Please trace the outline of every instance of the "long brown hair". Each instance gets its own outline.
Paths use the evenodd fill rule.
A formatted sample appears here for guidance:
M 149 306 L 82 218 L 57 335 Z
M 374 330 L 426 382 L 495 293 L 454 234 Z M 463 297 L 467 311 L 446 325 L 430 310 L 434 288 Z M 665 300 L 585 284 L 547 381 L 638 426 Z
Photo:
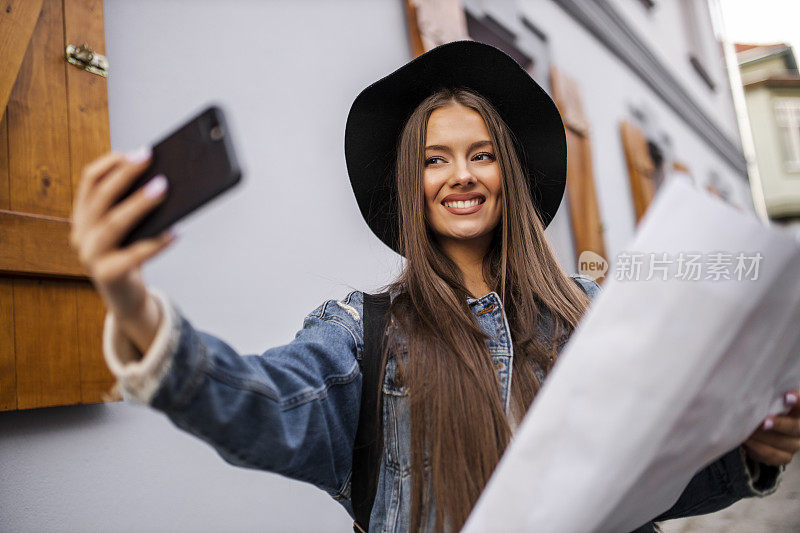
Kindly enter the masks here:
M 478 112 L 486 123 L 502 173 L 501 218 L 483 262 L 484 281 L 501 297 L 513 338 L 512 402 L 527 409 L 540 387 L 534 368 L 549 372 L 557 355 L 554 339 L 564 338 L 575 326 L 588 305 L 588 298 L 559 266 L 544 235 L 544 227 L 532 203 L 526 176 L 513 143 L 511 131 L 487 99 L 466 89 L 442 90 L 430 96 L 417 107 L 406 123 L 399 140 L 396 170 L 401 248 L 406 260 L 403 272 L 388 289 L 398 293 L 389 309 L 399 328 L 394 328 L 389 344 L 398 341 L 397 331 L 402 331 L 408 342 L 408 360 L 399 362 L 409 393 L 411 416 L 411 530 L 422 528 L 434 504 L 436 531 L 460 529 L 467 518 L 512 436 L 492 361 L 485 343 L 486 338 L 466 302 L 470 295 L 458 266 L 441 251 L 426 222 L 422 177 L 426 127 L 432 111 L 456 102 Z M 555 331 L 543 332 L 543 312 L 552 315 Z M 430 475 L 426 472 L 426 449 L 430 460 Z

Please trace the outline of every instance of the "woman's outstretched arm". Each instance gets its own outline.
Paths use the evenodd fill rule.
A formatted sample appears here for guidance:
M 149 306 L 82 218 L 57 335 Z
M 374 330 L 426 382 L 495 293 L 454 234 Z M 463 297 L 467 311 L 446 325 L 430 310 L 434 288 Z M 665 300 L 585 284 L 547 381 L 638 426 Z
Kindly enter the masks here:
M 303 326 L 292 342 L 266 351 L 260 355 L 241 355 L 219 338 L 195 329 L 162 292 L 151 288 L 149 292 L 162 310 L 162 320 L 153 342 L 143 356 L 120 329 L 113 314 L 107 314 L 104 335 L 104 352 L 109 368 L 117 376 L 124 395 L 162 411 L 179 427 L 208 442 L 227 461 L 235 465 L 272 471 L 319 486 L 346 506 L 346 488 L 352 461 L 352 450 L 359 412 L 361 377 L 358 361 L 362 354 L 361 293 L 353 292 L 343 301 L 328 300 L 306 316 Z

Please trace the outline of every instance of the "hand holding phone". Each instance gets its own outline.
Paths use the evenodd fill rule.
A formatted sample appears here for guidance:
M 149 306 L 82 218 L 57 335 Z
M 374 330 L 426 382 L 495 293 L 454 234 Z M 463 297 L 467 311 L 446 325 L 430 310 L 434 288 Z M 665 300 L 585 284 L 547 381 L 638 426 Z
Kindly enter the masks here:
M 164 202 L 156 208 L 125 236 L 120 245 L 126 246 L 139 239 L 153 237 L 239 182 L 241 178 L 241 172 L 235 155 L 229 130 L 222 110 L 216 106 L 210 106 L 152 147 L 152 163 L 120 198 L 118 203 L 123 201 L 155 176 L 161 175 L 166 177 L 169 191 Z
M 160 318 L 157 305 L 149 295 L 141 275 L 141 265 L 162 251 L 174 241 L 174 235 L 165 230 L 181 218 L 236 184 L 241 177 L 221 110 L 211 106 L 153 147 L 131 154 L 108 153 L 84 167 L 73 206 L 70 242 L 108 308 L 116 317 L 121 327 L 143 353 L 149 346 L 157 330 Z

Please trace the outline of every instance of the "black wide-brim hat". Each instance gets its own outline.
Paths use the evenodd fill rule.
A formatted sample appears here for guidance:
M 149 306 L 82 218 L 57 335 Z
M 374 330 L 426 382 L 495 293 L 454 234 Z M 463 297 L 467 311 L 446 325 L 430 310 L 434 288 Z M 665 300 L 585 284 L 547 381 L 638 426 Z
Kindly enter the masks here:
M 395 172 L 397 145 L 404 125 L 416 107 L 427 97 L 441 88 L 468 88 L 488 99 L 511 130 L 517 152 L 526 174 L 534 205 L 545 226 L 553 219 L 563 196 L 566 178 L 566 138 L 560 114 L 551 98 L 515 60 L 495 47 L 474 41 L 458 41 L 439 46 L 421 55 L 363 90 L 352 104 L 346 124 L 345 139 L 345 157 L 351 184 L 362 215 L 374 233 L 395 251 L 400 252 L 397 221 L 398 209 Z

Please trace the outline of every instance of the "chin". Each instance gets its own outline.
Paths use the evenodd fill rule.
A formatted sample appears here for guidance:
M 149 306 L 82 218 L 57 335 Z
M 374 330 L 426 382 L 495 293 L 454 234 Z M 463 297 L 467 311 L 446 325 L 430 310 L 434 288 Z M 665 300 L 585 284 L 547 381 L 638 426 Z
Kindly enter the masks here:
M 449 238 L 455 240 L 465 241 L 482 238 L 492 231 L 482 228 L 480 229 L 450 229 L 443 234 Z
M 492 224 L 488 221 L 475 221 L 477 220 L 468 221 L 464 220 L 457 223 L 450 221 L 437 220 L 438 224 L 429 224 L 432 233 L 440 238 L 463 242 L 483 238 L 492 233 L 499 223 Z

